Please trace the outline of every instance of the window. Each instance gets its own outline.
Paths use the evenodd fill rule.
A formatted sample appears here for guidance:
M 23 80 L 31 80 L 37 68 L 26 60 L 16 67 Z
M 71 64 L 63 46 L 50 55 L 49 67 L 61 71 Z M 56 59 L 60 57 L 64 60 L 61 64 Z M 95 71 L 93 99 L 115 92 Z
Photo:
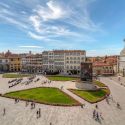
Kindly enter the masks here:
M 72 64 L 72 61 L 69 62 Z
M 67 69 L 69 69 L 69 66 L 67 66 Z

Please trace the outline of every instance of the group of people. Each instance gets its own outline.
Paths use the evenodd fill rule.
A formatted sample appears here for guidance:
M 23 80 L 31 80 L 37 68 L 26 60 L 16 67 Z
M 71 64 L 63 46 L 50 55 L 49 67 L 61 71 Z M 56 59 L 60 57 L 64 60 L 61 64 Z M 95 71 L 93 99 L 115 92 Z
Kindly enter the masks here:
M 117 102 L 114 100 L 112 95 L 108 96 L 107 95 L 106 100 L 107 104 L 110 104 L 109 101 L 110 103 L 110 100 L 115 103 L 117 108 L 120 109 L 121 109 L 121 106 L 119 102 Z
M 19 102 L 19 99 L 15 99 L 15 104 Z
M 9 79 L 8 84 L 16 81 L 18 79 L 14 79 L 10 81 Z
M 121 76 L 118 76 L 118 82 L 121 82 Z M 119 84 L 125 87 L 125 84 L 121 83 Z
M 101 122 L 102 119 L 103 121 L 102 113 L 97 111 L 97 110 L 94 109 L 93 112 L 93 119 L 95 119 L 97 121 Z
M 46 83 L 50 84 L 51 82 L 51 80 L 45 80 L 40 84 L 46 84 Z
M 41 78 L 37 78 L 34 82 L 38 82 L 40 79 Z
M 38 82 L 40 79 L 41 78 L 36 78 L 38 79 L 34 80 L 36 77 L 36 75 L 32 75 L 34 76 L 28 78 L 28 80 L 23 82 L 22 84 L 28 85 L 34 81 L 34 82 Z
M 32 104 L 31 105 L 31 109 L 35 109 L 36 106 L 34 105 L 36 105 L 35 102 L 32 101 L 31 103 L 30 102 L 29 100 L 27 101 L 26 102 L 26 107 L 30 104 Z M 36 117 L 39 118 L 41 117 L 41 109 L 39 108 L 40 109 L 36 111 Z M 15 104 L 19 102 L 19 99 L 15 99 Z M 5 114 L 5 108 L 4 110 L 4 116 Z
M 23 79 L 22 78 L 20 79 L 15 79 L 11 81 L 8 81 L 8 83 L 12 83 L 14 84 L 9 85 L 9 89 L 10 88 L 19 84 L 19 82 L 20 84 Z M 14 82 L 15 83 L 13 83 L 13 82 Z
M 101 120 L 105 119 L 102 117 L 102 113 L 98 111 L 98 105 L 96 103 L 95 108 L 93 111 L 93 119 L 101 123 Z

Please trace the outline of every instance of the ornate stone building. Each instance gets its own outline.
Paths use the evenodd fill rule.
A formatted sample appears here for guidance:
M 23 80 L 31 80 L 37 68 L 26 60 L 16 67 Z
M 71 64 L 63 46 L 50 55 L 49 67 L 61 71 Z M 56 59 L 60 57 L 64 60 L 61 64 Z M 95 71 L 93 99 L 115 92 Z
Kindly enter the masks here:
M 81 62 L 85 62 L 86 58 L 86 51 L 84 50 L 55 50 L 51 51 L 45 51 L 42 53 L 43 59 L 43 71 L 46 72 L 58 72 L 64 74 L 79 74 L 80 72 L 80 66 Z
M 123 74 L 125 77 L 125 45 L 124 47 L 120 53 L 119 61 L 118 66 L 119 64 L 119 73 Z

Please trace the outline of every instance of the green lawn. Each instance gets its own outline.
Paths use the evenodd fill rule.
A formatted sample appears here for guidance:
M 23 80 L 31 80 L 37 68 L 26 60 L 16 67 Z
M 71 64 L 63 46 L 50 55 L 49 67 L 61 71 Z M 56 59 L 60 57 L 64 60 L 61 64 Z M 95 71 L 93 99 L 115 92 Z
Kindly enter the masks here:
M 48 76 L 47 78 L 52 81 L 66 81 L 77 80 L 78 78 L 69 77 L 63 76 Z
M 79 103 L 75 100 L 72 98 L 71 98 L 67 95 L 58 89 L 56 88 L 48 88 L 42 87 L 44 88 L 40 87 L 42 88 L 36 88 L 25 90 L 13 92 L 8 93 L 4 95 L 6 97 L 17 98 L 25 100 L 29 100 L 34 101 L 41 103 L 49 104 L 60 105 L 78 105 Z
M 77 90 L 69 90 L 71 91 L 75 94 L 79 96 L 85 100 L 89 102 L 94 103 L 102 100 L 106 95 L 107 94 L 109 94 L 109 90 L 107 89 L 102 89 L 100 90 L 95 91 L 91 91 Z
M 105 87 L 107 86 L 103 83 L 99 81 L 94 81 L 95 84 L 100 87 Z
M 19 74 L 9 73 L 5 73 L 4 75 L 3 73 L 3 78 L 19 78 L 32 76 L 28 74 Z

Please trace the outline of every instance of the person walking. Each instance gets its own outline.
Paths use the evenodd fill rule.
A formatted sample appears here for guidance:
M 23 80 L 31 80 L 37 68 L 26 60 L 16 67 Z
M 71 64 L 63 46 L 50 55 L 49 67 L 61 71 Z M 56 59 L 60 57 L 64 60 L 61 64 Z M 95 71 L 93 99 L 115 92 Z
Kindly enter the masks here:
M 39 119 L 41 116 L 41 108 L 39 108 Z
M 121 107 L 119 103 L 117 101 L 117 108 L 121 109 Z
M 96 103 L 95 108 L 98 109 L 98 105 Z
M 95 118 L 96 114 L 96 110 L 94 110 L 93 113 L 93 118 Z
M 26 101 L 26 108 L 29 104 L 29 101 Z
M 3 117 L 6 113 L 6 109 L 4 107 L 3 112 Z
M 38 120 L 39 117 L 39 111 L 37 109 L 36 116 Z
M 97 111 L 96 117 L 97 121 L 101 120 L 99 118 L 99 113 Z
M 31 109 L 33 109 L 33 102 L 31 102 Z

